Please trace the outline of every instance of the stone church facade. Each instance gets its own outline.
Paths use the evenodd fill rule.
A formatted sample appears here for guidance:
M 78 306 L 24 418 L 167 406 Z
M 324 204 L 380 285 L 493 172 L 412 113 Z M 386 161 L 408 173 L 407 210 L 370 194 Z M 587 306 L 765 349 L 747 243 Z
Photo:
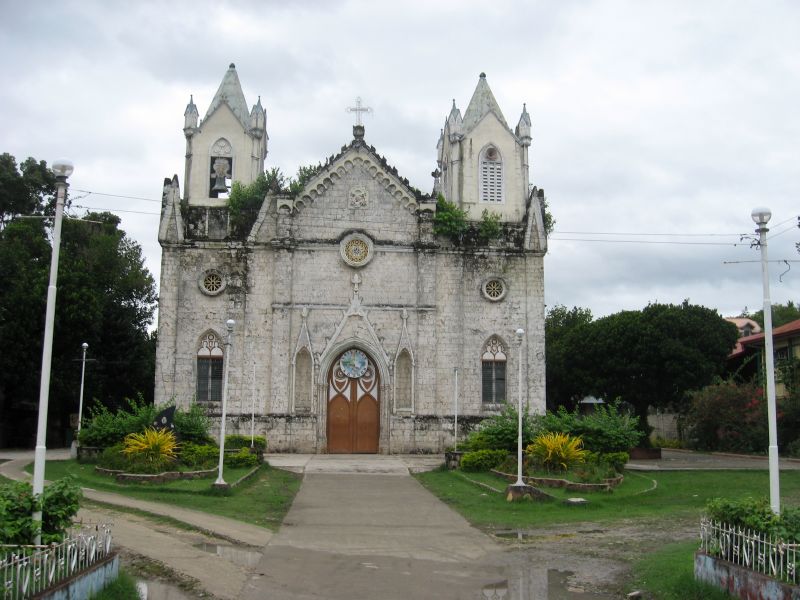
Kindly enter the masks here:
M 530 118 L 525 108 L 515 129 L 509 128 L 483 74 L 463 117 L 454 101 L 440 137 L 432 195 L 415 190 L 366 140 L 363 125 L 353 127 L 353 138 L 294 194 L 272 188 L 244 225 L 233 219 L 226 200 L 233 182 L 252 183 L 264 169 L 268 142 L 266 113 L 259 100 L 249 112 L 235 67 L 231 64 L 202 121 L 192 99 L 185 112 L 186 162 L 182 196 L 177 176 L 165 180 L 159 236 L 162 252 L 155 396 L 158 405 L 174 400 L 181 407 L 198 401 L 219 424 L 224 377 L 227 371 L 227 432 L 249 433 L 254 414 L 256 435 L 267 435 L 270 450 L 294 452 L 439 452 L 453 443 L 455 402 L 457 397 L 460 437 L 475 423 L 521 397 L 531 411 L 545 411 L 543 258 L 546 250 L 543 191 L 529 185 Z M 469 227 L 458 234 L 436 233 L 439 194 L 467 213 Z M 484 209 L 499 216 L 500 230 L 496 236 L 482 235 L 479 228 Z M 235 321 L 228 339 L 226 321 Z

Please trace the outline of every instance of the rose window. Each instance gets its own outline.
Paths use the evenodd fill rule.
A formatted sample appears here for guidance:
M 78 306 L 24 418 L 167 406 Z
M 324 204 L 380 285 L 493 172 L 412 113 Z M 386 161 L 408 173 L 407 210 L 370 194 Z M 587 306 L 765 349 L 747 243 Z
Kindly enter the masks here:
M 498 278 L 492 278 L 485 282 L 482 287 L 482 291 L 485 298 L 494 302 L 501 300 L 506 296 L 507 288 L 504 281 Z

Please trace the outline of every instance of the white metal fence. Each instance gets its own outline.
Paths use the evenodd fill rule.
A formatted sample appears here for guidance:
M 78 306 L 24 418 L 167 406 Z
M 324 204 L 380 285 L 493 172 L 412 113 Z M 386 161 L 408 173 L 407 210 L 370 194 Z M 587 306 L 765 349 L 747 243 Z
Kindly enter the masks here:
M 0 572 L 3 600 L 25 600 L 77 574 L 110 555 L 112 539 L 109 527 L 102 525 L 74 532 L 61 543 L 44 546 L 10 546 L 0 545 Z
M 777 538 L 755 531 L 732 526 L 725 523 L 703 519 L 701 523 L 701 549 L 711 555 L 789 583 L 798 584 L 798 569 L 800 565 L 800 544 L 787 544 Z

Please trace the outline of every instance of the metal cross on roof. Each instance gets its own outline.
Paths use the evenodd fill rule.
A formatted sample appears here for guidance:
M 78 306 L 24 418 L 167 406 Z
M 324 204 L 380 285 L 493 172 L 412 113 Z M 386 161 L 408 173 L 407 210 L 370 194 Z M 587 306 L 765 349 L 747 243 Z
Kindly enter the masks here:
M 373 109 L 369 107 L 362 106 L 362 100 L 360 96 L 355 99 L 356 107 L 347 107 L 346 112 L 352 113 L 356 113 L 356 125 L 362 125 L 362 120 L 361 113 L 372 113 Z

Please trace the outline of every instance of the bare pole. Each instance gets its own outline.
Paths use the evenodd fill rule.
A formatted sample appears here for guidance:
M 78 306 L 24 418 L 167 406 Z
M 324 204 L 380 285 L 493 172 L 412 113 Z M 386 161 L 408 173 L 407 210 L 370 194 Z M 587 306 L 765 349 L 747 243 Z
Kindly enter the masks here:
M 84 390 L 85 369 L 86 361 L 86 356 L 87 350 L 89 346 L 85 341 L 82 345 L 83 352 L 82 355 L 82 360 L 81 379 L 79 401 L 79 408 L 77 432 L 79 436 L 81 430 Z
M 62 223 L 68 178 L 75 169 L 70 161 L 60 159 L 53 162 L 53 171 L 56 177 L 57 194 L 49 282 L 47 294 L 45 327 L 43 344 L 37 431 L 35 451 L 33 483 L 33 496 L 40 500 L 44 487 L 44 477 L 46 454 L 46 439 L 53 338 L 57 282 Z M 36 510 L 32 515 L 37 531 L 34 542 L 38 546 L 41 541 L 42 510 Z
M 456 367 L 452 370 L 454 370 L 454 451 L 458 451 L 458 368 Z
M 255 388 L 256 366 L 254 360 L 253 365 L 251 389 L 251 449 L 254 448 L 254 428 L 255 406 Z
M 226 322 L 227 334 L 225 345 L 223 377 L 222 402 L 222 409 L 220 433 L 218 473 L 218 477 L 213 486 L 228 487 L 223 477 L 225 436 L 227 404 L 228 382 L 229 365 L 231 361 L 231 342 L 232 334 L 235 323 L 234 319 L 230 319 Z
M 522 344 L 524 333 L 524 329 L 520 328 L 515 331 L 519 344 L 518 357 L 518 454 L 517 459 L 518 467 L 517 480 L 514 485 L 517 486 L 525 486 L 524 482 L 522 478 L 522 448 L 523 436 L 522 432 L 523 426 L 523 412 L 522 403 L 523 399 L 522 380 Z

